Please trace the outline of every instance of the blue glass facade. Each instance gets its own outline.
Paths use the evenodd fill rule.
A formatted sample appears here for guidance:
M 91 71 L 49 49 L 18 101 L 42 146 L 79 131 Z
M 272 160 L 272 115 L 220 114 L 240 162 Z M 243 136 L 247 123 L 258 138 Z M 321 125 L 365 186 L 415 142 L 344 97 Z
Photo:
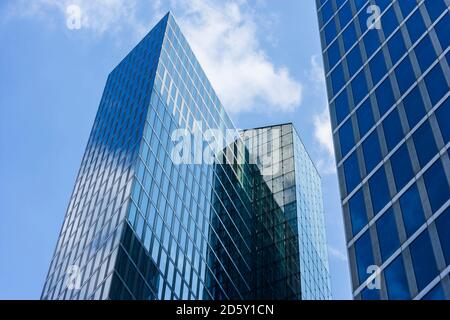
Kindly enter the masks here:
M 250 152 L 244 144 L 171 14 L 167 14 L 109 75 L 108 79 L 80 169 L 42 295 L 42 299 L 193 299 L 329 299 L 330 293 L 320 182 L 320 178 L 291 126 L 286 125 L 286 147 L 286 172 L 292 181 L 290 187 L 279 185 L 279 193 L 270 193 L 271 188 L 264 182 L 258 165 L 250 164 Z M 236 131 L 236 137 L 216 156 L 213 164 L 204 161 L 178 164 L 173 162 L 173 151 L 176 146 L 172 133 L 184 129 L 187 137 L 200 128 L 217 130 L 226 137 L 227 130 Z M 258 218 L 278 219 L 278 229 L 271 228 L 272 239 L 258 238 Z M 273 278 L 269 283 L 261 284 L 261 271 L 267 271 L 268 265 L 257 267 L 259 254 L 279 263 L 272 271 Z M 271 205 L 282 203 L 274 215 L 256 197 L 256 188 L 267 190 Z M 288 221 L 283 203 L 290 204 Z M 194 147 L 187 152 L 195 159 L 197 152 Z M 264 241 L 270 250 L 260 249 Z M 281 235 L 288 233 L 292 242 Z
M 450 299 L 450 289 L 448 251 L 449 239 L 443 236 L 442 231 L 448 218 L 450 199 L 450 171 L 448 125 L 450 100 L 449 35 L 450 26 L 449 0 L 316 0 L 318 14 L 335 151 L 337 163 L 354 295 L 355 299 Z M 367 269 L 371 265 L 378 266 L 381 273 L 381 288 L 371 289 L 374 278 Z

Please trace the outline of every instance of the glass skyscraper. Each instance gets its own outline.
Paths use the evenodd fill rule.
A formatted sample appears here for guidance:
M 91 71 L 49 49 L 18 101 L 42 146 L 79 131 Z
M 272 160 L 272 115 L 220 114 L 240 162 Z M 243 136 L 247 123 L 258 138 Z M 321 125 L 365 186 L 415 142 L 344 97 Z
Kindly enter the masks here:
M 450 229 L 450 162 L 449 158 L 450 118 L 450 70 L 449 65 L 450 19 L 449 0 L 316 0 L 324 62 L 333 136 L 340 186 L 354 299 L 450 299 L 450 239 L 448 233 Z
M 172 15 L 168 13 L 109 75 L 70 201 L 42 294 L 43 299 L 327 299 L 331 297 L 325 239 L 320 178 L 291 124 L 278 126 L 279 140 L 265 128 L 238 132 L 225 111 Z M 210 163 L 196 157 L 207 153 L 208 140 L 202 135 L 209 130 L 225 137 L 229 131 L 233 133 Z M 189 144 L 189 149 L 183 149 L 178 155 L 191 161 L 176 163 L 173 156 L 179 142 L 174 136 L 174 132 L 183 133 L 181 138 L 196 137 L 200 130 L 200 143 Z M 272 148 L 269 153 L 260 153 L 256 147 L 250 151 L 244 139 Z M 265 156 L 265 168 L 257 162 Z M 275 153 L 282 156 L 271 159 Z

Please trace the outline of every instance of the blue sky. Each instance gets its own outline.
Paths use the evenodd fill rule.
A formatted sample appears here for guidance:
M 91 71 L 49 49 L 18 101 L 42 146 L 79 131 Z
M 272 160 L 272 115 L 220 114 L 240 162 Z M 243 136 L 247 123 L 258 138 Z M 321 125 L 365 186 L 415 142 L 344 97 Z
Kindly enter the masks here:
M 330 265 L 334 299 L 351 299 L 351 292 L 342 218 L 328 114 L 314 1 L 285 0 L 281 1 L 259 0 L 94 0 L 9 0 L 0 2 L 0 40 L 3 45 L 0 56 L 0 299 L 38 299 L 40 294 L 88 137 L 108 74 L 165 12 L 172 11 L 237 127 L 244 128 L 293 121 L 322 176 Z M 69 5 L 76 5 L 81 11 L 79 30 L 67 23 Z

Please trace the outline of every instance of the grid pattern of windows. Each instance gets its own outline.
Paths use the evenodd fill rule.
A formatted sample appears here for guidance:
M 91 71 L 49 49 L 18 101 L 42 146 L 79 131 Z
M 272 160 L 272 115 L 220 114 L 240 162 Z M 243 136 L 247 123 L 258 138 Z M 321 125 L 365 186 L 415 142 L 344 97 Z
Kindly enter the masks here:
M 450 169 L 448 131 L 448 112 L 450 85 L 449 46 L 450 0 L 316 0 L 318 13 L 331 117 L 350 260 L 354 297 L 358 299 L 416 299 L 438 297 L 450 298 L 449 264 L 444 258 L 448 240 L 438 236 L 436 221 L 448 209 L 450 202 Z M 382 268 L 382 287 L 376 294 L 367 288 L 367 266 L 373 264 Z M 372 4 L 380 8 L 379 29 L 373 22 Z M 429 265 L 428 270 L 423 270 L 423 265 Z M 394 231 L 399 237 L 392 237 Z
M 245 130 L 243 134 L 251 156 L 264 157 L 270 164 L 271 174 L 262 175 L 258 172 L 254 173 L 253 205 L 256 225 L 255 241 L 256 251 L 255 279 L 256 293 L 254 297 L 258 299 L 331 299 L 331 293 L 325 235 L 321 183 L 318 173 L 292 124 L 286 124 L 255 129 Z

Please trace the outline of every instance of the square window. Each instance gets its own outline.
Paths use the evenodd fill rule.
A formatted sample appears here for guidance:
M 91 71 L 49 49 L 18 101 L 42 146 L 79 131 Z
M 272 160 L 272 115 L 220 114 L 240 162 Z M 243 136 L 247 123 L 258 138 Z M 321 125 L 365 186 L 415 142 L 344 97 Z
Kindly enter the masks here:
M 446 14 L 434 27 L 435 31 L 440 42 L 443 50 L 450 46 L 450 28 L 448 27 L 450 24 L 450 15 Z
M 419 163 L 422 168 L 438 153 L 438 151 L 433 135 L 431 127 L 428 121 L 426 121 L 419 127 L 417 131 L 415 131 L 413 135 L 413 139 Z
M 400 141 L 403 137 L 403 132 L 399 116 L 397 109 L 394 109 L 385 119 L 383 122 L 383 126 L 386 144 L 389 153 Z
M 399 60 L 401 56 L 403 56 L 406 51 L 406 47 L 401 33 L 401 30 L 398 30 L 388 42 L 387 44 L 393 65 L 395 65 Z
M 397 80 L 397 81 L 401 95 L 403 95 L 415 81 L 416 79 L 409 57 L 408 56 L 396 67 L 395 72 Z
M 354 75 L 362 65 L 362 60 L 360 51 L 359 46 L 355 46 L 348 54 L 346 58 L 348 70 L 351 78 Z
M 410 157 L 408 151 L 407 145 L 404 144 L 391 156 L 390 161 L 395 182 L 396 186 L 398 192 L 414 177 L 414 173 L 412 167 Z
M 391 207 L 377 220 L 376 225 L 377 232 L 380 248 L 382 260 L 384 262 L 399 248 L 400 244 L 396 222 L 393 209 Z
M 387 72 L 384 55 L 382 50 L 380 50 L 373 58 L 369 63 L 370 70 L 372 78 L 373 84 L 375 85 L 381 80 L 383 76 L 387 74 Z
M 342 63 L 341 63 L 336 66 L 336 67 L 331 73 L 331 79 L 333 90 L 333 96 L 336 95 L 343 86 L 345 84 L 345 80 L 342 65 Z
M 450 140 L 450 126 L 448 122 L 450 118 L 450 98 L 447 98 L 445 102 L 436 110 L 435 115 L 440 128 L 441 133 L 445 144 L 447 144 Z
M 433 106 L 437 104 L 440 99 L 450 90 L 449 86 L 446 80 L 441 67 L 439 63 L 434 66 L 431 70 L 425 77 L 425 83 L 429 94 L 430 100 Z
M 403 103 L 404 108 L 410 128 L 413 128 L 426 114 L 425 107 L 422 98 L 419 87 L 417 86 L 404 98 Z
M 382 209 L 383 209 L 390 200 L 390 194 L 384 167 L 381 167 L 369 180 L 369 184 L 370 192 L 374 214 L 376 214 Z
M 365 205 L 363 189 L 361 188 L 350 198 L 348 202 L 349 208 L 349 212 L 352 228 L 352 233 L 354 237 L 367 223 L 368 221 Z
M 379 141 L 377 132 L 375 129 L 367 138 L 362 144 L 363 151 L 366 170 L 367 174 L 371 172 L 382 159 Z
M 402 255 L 400 255 L 388 265 L 384 271 L 384 275 L 386 279 L 387 290 L 389 299 L 394 300 L 407 300 L 411 298 L 409 293 L 408 284 L 405 271 Z
M 359 279 L 360 284 L 366 280 L 369 275 L 367 268 L 372 265 L 374 265 L 374 260 L 373 256 L 371 238 L 370 234 L 370 230 L 368 230 L 355 242 L 354 246 L 357 268 Z
M 406 24 L 411 41 L 414 44 L 426 30 L 427 29 L 423 20 L 420 10 L 416 10 L 406 22 Z M 411 1 L 407 1 L 405 2 L 413 3 L 412 6 L 416 5 Z
M 439 237 L 441 245 L 445 260 L 447 265 L 450 265 L 450 243 L 448 240 L 448 233 L 450 229 L 450 207 L 448 207 L 436 220 L 436 227 Z
M 367 83 L 365 78 L 364 69 L 358 73 L 358 75 L 352 80 L 351 84 L 352 92 L 353 93 L 354 105 L 357 106 L 363 99 L 367 94 L 368 92 Z
M 419 43 L 415 48 L 414 50 L 422 73 L 424 73 L 431 65 L 437 58 L 437 57 L 432 44 L 429 36 L 427 34 Z
M 339 139 L 341 150 L 341 154 L 343 158 L 351 149 L 352 149 L 355 144 L 354 136 L 353 133 L 353 129 L 351 121 L 351 117 L 343 124 L 339 130 Z
M 360 183 L 361 179 L 360 173 L 357 156 L 356 152 L 353 152 L 345 161 L 343 165 L 345 177 L 346 184 L 347 194 L 350 194 L 356 186 Z
M 359 132 L 361 137 L 362 137 L 373 127 L 374 123 L 374 119 L 373 115 L 371 102 L 370 99 L 366 99 L 362 104 L 357 110 L 356 112 L 358 123 Z
M 437 0 L 425 0 L 424 3 L 430 17 L 432 21 L 435 21 L 447 8 L 444 1 L 440 0 L 436 1 Z
M 336 98 L 334 102 L 336 118 L 336 122 L 337 124 L 341 123 L 344 118 L 349 114 L 349 105 L 347 95 L 347 90 L 343 90 Z
M 425 230 L 413 241 L 409 247 L 410 249 L 413 264 L 417 285 L 419 291 L 423 290 L 438 274 L 438 270 L 436 264 L 430 239 L 428 232 L 428 230 Z
M 450 193 L 449 184 L 447 180 L 445 172 L 441 161 L 438 159 L 424 174 L 424 179 L 430 204 L 433 212 L 436 212 L 450 197 Z
M 357 40 L 356 31 L 354 23 L 351 23 L 343 32 L 342 34 L 344 46 L 345 51 L 348 51 L 354 44 Z
M 422 207 L 422 203 L 417 186 L 418 185 L 414 184 L 401 196 L 399 201 L 402 212 L 403 220 L 407 236 L 411 236 L 425 221 L 424 214 Z
M 385 79 L 375 91 L 376 99 L 377 99 L 378 109 L 381 117 L 390 109 L 395 102 L 395 99 L 390 81 L 389 77 Z
M 363 40 L 365 47 L 366 53 L 368 58 L 370 58 L 381 45 L 378 35 L 378 33 L 375 29 L 366 33 L 364 37 L 363 36 Z

